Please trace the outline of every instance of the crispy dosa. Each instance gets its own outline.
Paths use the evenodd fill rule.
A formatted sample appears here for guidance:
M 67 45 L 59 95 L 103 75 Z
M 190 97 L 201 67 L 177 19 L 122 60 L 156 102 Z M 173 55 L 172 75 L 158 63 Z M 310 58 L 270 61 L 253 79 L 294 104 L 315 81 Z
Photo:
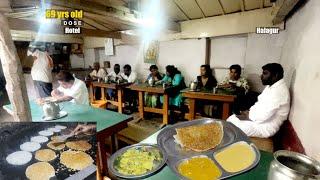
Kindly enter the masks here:
M 80 151 L 75 151 L 69 150 L 61 153 L 60 159 L 60 163 L 64 165 L 68 168 L 75 170 L 81 170 L 87 167 L 93 163 L 94 162 L 92 158 L 87 153 Z
M 54 141 L 50 141 L 47 145 L 47 147 L 48 147 L 54 150 L 61 150 L 65 148 L 65 144 L 63 143 L 58 142 Z
M 89 142 L 82 140 L 78 140 L 80 141 L 71 141 L 66 143 L 66 146 L 71 149 L 75 150 L 86 151 L 90 149 L 91 149 L 92 145 L 88 143 Z
M 199 125 L 190 126 L 176 129 L 177 135 L 175 136 L 174 137 L 177 143 L 181 145 L 184 148 L 199 152 L 206 151 L 210 149 L 214 148 L 219 145 L 223 137 L 223 128 L 221 124 L 219 123 L 213 122 L 215 123 L 211 123 Z
M 43 149 L 36 151 L 35 155 L 35 159 L 38 159 L 36 160 L 47 162 L 52 160 L 56 158 L 56 154 L 53 150 L 47 149 Z
M 50 178 L 55 176 L 55 171 L 54 169 L 49 163 L 45 162 L 40 162 L 33 164 L 27 167 L 26 171 L 25 173 L 27 178 L 31 180 L 49 180 Z

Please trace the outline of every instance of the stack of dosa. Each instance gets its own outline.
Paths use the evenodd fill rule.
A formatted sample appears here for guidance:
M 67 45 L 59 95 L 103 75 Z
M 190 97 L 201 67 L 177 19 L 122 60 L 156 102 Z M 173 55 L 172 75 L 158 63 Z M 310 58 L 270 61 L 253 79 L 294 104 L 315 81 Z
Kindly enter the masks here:
M 206 151 L 210 149 L 214 148 L 219 145 L 223 137 L 223 128 L 221 124 L 217 122 L 218 123 L 214 122 L 214 123 L 203 124 L 199 125 L 190 126 L 176 129 L 177 135 L 174 136 L 176 142 L 186 149 L 188 149 L 199 152 Z

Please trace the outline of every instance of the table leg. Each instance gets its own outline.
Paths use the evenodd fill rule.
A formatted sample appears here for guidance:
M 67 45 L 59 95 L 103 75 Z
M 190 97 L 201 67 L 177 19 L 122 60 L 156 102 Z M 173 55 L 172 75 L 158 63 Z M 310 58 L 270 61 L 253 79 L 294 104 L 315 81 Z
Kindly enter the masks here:
M 142 118 L 143 120 L 144 116 L 144 92 L 143 91 L 139 91 L 139 114 L 140 118 Z
M 164 94 L 163 99 L 163 124 L 168 124 L 168 110 L 169 102 L 169 98 L 167 94 Z
M 222 119 L 225 120 L 229 117 L 229 110 L 230 104 L 226 102 L 224 102 L 223 105 L 223 110 Z
M 98 164 L 99 170 L 98 168 L 99 172 L 103 175 L 102 176 L 106 175 L 107 165 L 106 167 L 107 161 L 106 156 L 105 141 L 105 137 L 101 136 L 98 136 L 97 139 L 98 156 L 99 157 L 98 160 L 99 166 Z
M 191 98 L 189 98 L 189 115 L 188 120 L 194 120 L 195 118 L 195 99 Z
M 105 90 L 102 86 L 101 89 L 101 100 L 106 100 L 107 99 L 105 95 Z
M 123 104 L 122 100 L 123 102 L 122 97 L 122 90 L 120 89 L 117 90 L 118 98 L 118 112 L 121 113 L 122 113 L 123 110 L 122 105 Z
M 113 153 L 117 151 L 118 149 L 118 141 L 116 135 L 117 134 L 112 134 L 111 137 L 111 153 Z
M 90 100 L 93 101 L 94 101 L 93 87 L 92 84 L 90 84 L 89 89 Z

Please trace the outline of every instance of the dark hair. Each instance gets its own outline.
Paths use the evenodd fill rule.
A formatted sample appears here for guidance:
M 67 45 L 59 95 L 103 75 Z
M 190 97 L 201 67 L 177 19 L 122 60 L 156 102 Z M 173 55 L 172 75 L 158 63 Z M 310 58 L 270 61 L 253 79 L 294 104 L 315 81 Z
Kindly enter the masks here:
M 276 63 L 269 63 L 265 65 L 261 68 L 264 70 L 266 70 L 270 72 L 272 76 L 276 76 L 279 78 L 277 79 L 282 79 L 283 77 L 284 72 L 283 68 L 280 64 Z
M 131 66 L 129 64 L 125 64 L 127 65 L 123 65 L 125 66 L 122 68 L 127 69 L 130 71 L 131 70 Z
M 74 81 L 75 79 L 70 72 L 65 71 L 61 71 L 56 75 L 56 79 L 59 81 L 67 82 Z
M 237 73 L 239 73 L 240 76 L 241 72 L 241 66 L 238 64 L 234 64 L 229 67 L 230 72 L 232 69 L 235 69 Z
M 171 65 L 167 65 L 166 67 L 166 71 L 169 72 L 171 77 L 175 77 L 173 76 L 177 74 L 181 74 L 181 73 L 175 66 Z
M 201 65 L 201 68 L 204 67 L 206 71 L 206 76 L 212 76 L 212 70 L 210 66 L 211 65 L 206 64 L 205 65 Z
M 114 67 L 118 66 L 120 69 L 120 65 L 119 64 L 115 64 Z
M 150 72 L 152 69 L 158 70 L 158 67 L 155 65 L 151 65 L 149 68 Z

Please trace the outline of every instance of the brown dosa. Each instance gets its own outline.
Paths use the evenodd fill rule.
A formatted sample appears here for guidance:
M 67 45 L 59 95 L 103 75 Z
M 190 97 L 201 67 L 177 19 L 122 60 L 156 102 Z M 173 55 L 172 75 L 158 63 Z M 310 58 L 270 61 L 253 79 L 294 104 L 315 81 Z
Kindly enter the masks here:
M 75 150 L 86 151 L 90 149 L 91 149 L 92 145 L 88 143 L 89 142 L 82 140 L 78 140 L 80 141 L 71 141 L 66 143 L 66 146 L 71 149 Z
M 179 143 L 184 148 L 199 152 L 206 151 L 215 147 L 220 144 L 221 141 L 223 136 L 223 129 L 221 124 L 217 123 L 209 123 L 207 124 L 197 125 L 180 128 L 176 128 L 177 135 L 174 137 L 178 144 Z
M 48 147 L 54 150 L 61 150 L 65 148 L 65 144 L 63 143 L 58 142 L 54 141 L 50 141 L 47 145 Z
M 56 154 L 53 150 L 49 149 L 40 149 L 42 150 L 38 150 L 35 154 L 35 159 L 38 159 L 36 160 L 47 162 L 52 160 L 56 158 Z
M 68 168 L 75 170 L 81 170 L 92 164 L 94 162 L 92 158 L 86 153 L 81 151 L 75 151 L 69 150 L 61 153 L 60 159 L 60 163 L 64 165 Z
M 25 173 L 27 178 L 31 180 L 49 180 L 50 178 L 55 176 L 55 171 L 54 169 L 49 163 L 45 162 L 40 162 L 33 164 L 27 167 L 26 171 Z

